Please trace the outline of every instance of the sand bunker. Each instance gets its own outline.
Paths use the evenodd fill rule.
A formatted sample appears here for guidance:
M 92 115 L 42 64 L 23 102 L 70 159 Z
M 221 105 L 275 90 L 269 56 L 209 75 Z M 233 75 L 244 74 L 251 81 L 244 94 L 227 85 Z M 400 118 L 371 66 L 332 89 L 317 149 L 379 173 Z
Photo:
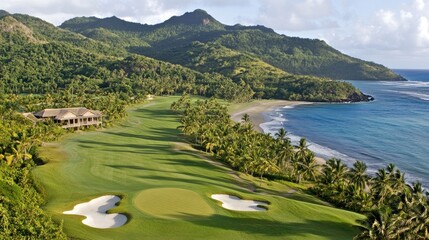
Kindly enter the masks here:
M 251 200 L 243 200 L 235 196 L 228 195 L 224 194 L 214 194 L 210 197 L 223 203 L 222 206 L 223 208 L 236 211 L 267 211 L 267 209 L 259 206 L 268 206 L 268 204 L 264 202 Z
M 108 228 L 114 228 L 119 227 L 123 225 L 127 222 L 127 218 L 125 215 L 116 213 L 112 214 L 105 213 L 110 209 L 115 207 L 116 203 L 120 201 L 119 197 L 112 195 L 107 195 L 91 200 L 91 201 L 75 205 L 74 210 L 62 212 L 65 214 L 69 214 L 85 216 L 87 218 L 82 221 L 83 225 L 84 224 L 94 228 L 99 228 L 103 229 Z

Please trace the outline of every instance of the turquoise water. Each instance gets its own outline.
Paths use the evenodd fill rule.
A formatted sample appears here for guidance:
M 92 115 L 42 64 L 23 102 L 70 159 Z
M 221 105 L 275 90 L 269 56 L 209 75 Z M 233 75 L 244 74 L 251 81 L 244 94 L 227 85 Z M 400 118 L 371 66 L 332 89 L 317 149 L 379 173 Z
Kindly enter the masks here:
M 408 182 L 418 180 L 424 184 L 425 188 L 429 188 L 429 70 L 394 70 L 409 80 L 405 82 L 367 81 L 350 81 L 365 93 L 375 97 L 375 101 L 367 103 L 337 104 L 324 104 L 302 105 L 291 108 L 280 108 L 268 114 L 272 121 L 260 125 L 267 132 L 275 133 L 282 126 L 288 131 L 293 142 L 297 142 L 301 136 L 305 136 L 310 144 L 310 148 L 319 156 L 326 158 L 336 157 L 343 159 L 349 166 L 357 159 L 364 161 L 372 172 L 392 162 L 405 173 Z

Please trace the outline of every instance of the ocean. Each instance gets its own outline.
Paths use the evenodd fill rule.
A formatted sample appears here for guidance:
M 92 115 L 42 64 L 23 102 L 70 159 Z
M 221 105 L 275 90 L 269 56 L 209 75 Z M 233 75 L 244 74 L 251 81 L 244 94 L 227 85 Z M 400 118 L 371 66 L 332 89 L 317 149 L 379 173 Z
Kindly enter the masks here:
M 301 137 L 305 137 L 310 145 L 309 147 L 318 156 L 328 159 L 334 157 L 342 159 L 350 167 L 356 159 L 364 161 L 368 166 L 370 174 L 390 163 L 394 164 L 405 174 L 407 182 L 420 181 L 426 189 L 429 189 L 429 70 L 393 70 L 410 81 L 400 82 L 374 81 L 349 81 L 363 92 L 375 97 L 375 101 L 366 103 L 321 103 L 291 107 L 279 108 L 267 114 L 267 122 L 261 124 L 261 128 L 266 132 L 273 134 L 283 127 L 287 130 L 293 143 L 297 144 Z

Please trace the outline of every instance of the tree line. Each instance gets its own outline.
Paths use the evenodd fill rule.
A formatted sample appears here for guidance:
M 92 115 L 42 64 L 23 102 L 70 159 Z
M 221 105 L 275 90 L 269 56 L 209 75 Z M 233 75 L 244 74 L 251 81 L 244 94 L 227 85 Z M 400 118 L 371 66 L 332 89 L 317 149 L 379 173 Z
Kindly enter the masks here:
M 213 154 L 214 158 L 227 164 L 236 170 L 259 177 L 280 178 L 299 183 L 307 183 L 311 185 L 310 192 L 339 207 L 366 214 L 367 218 L 359 223 L 363 231 L 354 239 L 429 239 L 429 202 L 427 193 L 419 182 L 415 182 L 410 185 L 406 183 L 404 174 L 391 163 L 384 169 L 379 169 L 374 176 L 368 175 L 365 163 L 357 160 L 352 167 L 348 167 L 342 160 L 333 158 L 328 160 L 326 164 L 320 165 L 316 162 L 314 153 L 309 150 L 305 138 L 301 139 L 298 146 L 293 146 L 284 129 L 280 129 L 274 136 L 254 131 L 248 115 L 244 115 L 241 123 L 236 123 L 231 120 L 226 107 L 214 100 L 198 100 L 192 104 L 189 95 L 185 95 L 177 101 L 173 103 L 171 109 L 182 113 L 180 129 L 196 144 L 209 153 Z
M 6 96 L 2 95 L 0 98 L 0 239 L 66 239 L 65 235 L 62 231 L 61 223 L 54 222 L 43 210 L 41 206 L 44 202 L 44 197 L 31 176 L 31 171 L 36 164 L 40 162 L 37 152 L 37 148 L 43 141 L 51 141 L 57 138 L 64 133 L 62 129 L 52 122 L 43 122 L 33 123 L 15 111 L 19 104 L 18 96 Z

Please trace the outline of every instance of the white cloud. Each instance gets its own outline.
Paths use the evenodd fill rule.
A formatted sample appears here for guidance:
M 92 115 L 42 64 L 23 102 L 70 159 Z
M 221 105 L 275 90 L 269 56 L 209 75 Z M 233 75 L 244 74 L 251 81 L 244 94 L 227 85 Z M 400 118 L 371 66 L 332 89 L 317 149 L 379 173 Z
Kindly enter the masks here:
M 417 46 L 427 48 L 429 48 L 429 21 L 427 17 L 423 16 L 421 17 L 420 17 L 418 26 L 417 41 L 416 39 Z
M 57 25 L 72 17 L 81 16 L 109 17 L 114 15 L 121 18 L 133 21 L 152 24 L 159 23 L 166 20 L 174 15 L 180 15 L 187 11 L 194 10 L 195 8 L 216 7 L 229 7 L 233 6 L 237 7 L 245 4 L 249 1 L 243 0 L 237 0 L 233 1 L 225 0 L 213 0 L 211 1 L 197 0 L 115 0 L 0 0 L 0 9 L 4 9 L 13 13 L 24 13 L 39 17 Z
M 413 18 L 413 14 L 412 13 L 407 11 L 401 10 L 400 13 L 401 19 L 402 21 Z
M 333 4 L 331 0 L 302 0 L 298 1 L 294 0 L 284 0 L 280 1 L 276 0 L 266 0 L 262 1 L 259 1 L 261 6 L 259 15 L 256 21 L 261 24 L 268 26 L 277 30 L 287 30 L 302 31 L 314 29 L 323 29 L 337 27 L 338 25 L 335 19 L 336 12 Z
M 382 8 L 377 14 L 377 18 L 383 23 L 384 27 L 386 27 L 391 31 L 396 31 L 398 27 L 398 23 L 396 19 L 396 13 L 388 10 L 383 10 Z
M 418 66 L 427 68 L 429 63 L 429 25 L 429 0 L 415 0 L 412 4 L 404 5 L 400 5 L 400 9 L 380 9 L 372 15 L 355 19 L 352 25 L 345 27 L 337 31 L 335 35 L 328 31 L 322 34 L 333 46 L 359 57 L 373 56 L 375 61 L 392 64 L 391 66 L 409 66 L 414 67 Z M 418 60 L 418 62 L 413 63 L 411 59 Z M 405 61 L 408 56 L 409 62 Z
M 372 17 L 366 18 L 356 19 L 353 25 L 343 29 L 339 35 L 343 37 L 334 39 L 330 38 L 331 34 L 326 34 L 329 41 L 334 43 L 343 47 L 348 46 L 358 48 L 371 48 L 395 50 L 415 50 L 425 45 L 428 40 L 429 32 L 429 11 L 421 11 L 421 7 L 426 7 L 424 0 L 417 0 L 410 6 L 406 6 L 402 9 L 397 10 L 383 9 L 378 10 Z
M 416 6 L 418 10 L 422 11 L 423 9 L 424 11 L 425 5 L 426 5 L 424 0 L 416 0 L 415 3 Z

